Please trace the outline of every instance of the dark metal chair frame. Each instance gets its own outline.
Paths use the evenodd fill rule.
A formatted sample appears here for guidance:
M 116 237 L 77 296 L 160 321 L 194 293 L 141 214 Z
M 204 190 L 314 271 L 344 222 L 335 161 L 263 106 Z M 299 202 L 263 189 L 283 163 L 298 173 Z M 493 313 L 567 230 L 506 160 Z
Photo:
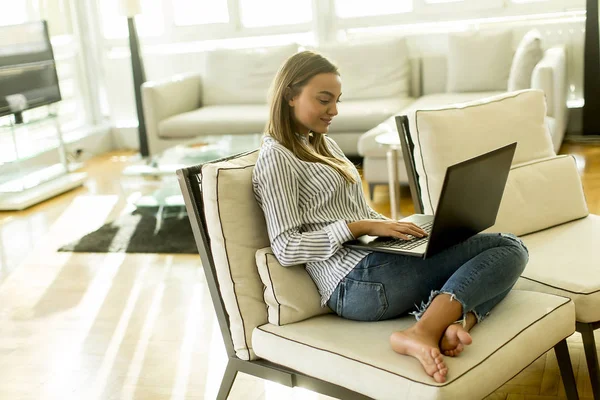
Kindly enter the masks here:
M 397 127 L 400 134 L 400 139 L 403 157 L 407 171 L 411 195 L 416 214 L 417 213 L 423 214 L 424 208 L 420 194 L 421 190 L 418 184 L 418 178 L 413 154 L 415 145 L 410 134 L 410 128 L 407 116 L 402 115 L 395 118 Z M 595 341 L 594 340 L 594 330 L 600 328 L 600 321 L 589 323 L 576 322 L 576 331 L 581 333 L 583 338 L 585 354 L 590 376 L 594 398 L 600 400 L 600 371 Z M 565 366 L 560 364 L 560 357 L 559 360 L 559 366 L 562 372 Z M 567 384 L 565 380 L 565 389 Z
M 218 400 L 224 400 L 228 397 L 238 372 L 242 372 L 254 376 L 282 384 L 289 387 L 302 387 L 326 395 L 342 399 L 357 400 L 366 400 L 371 398 L 364 395 L 277 364 L 264 360 L 258 360 L 248 361 L 240 359 L 236 355 L 229 326 L 229 318 L 222 298 L 220 294 L 219 285 L 204 214 L 204 206 L 201 193 L 202 169 L 203 164 L 177 170 L 178 181 L 184 198 L 186 208 L 202 263 L 211 297 L 226 349 L 228 360 L 217 397 Z M 569 400 L 574 400 L 578 399 L 573 371 L 570 361 L 568 348 L 565 339 L 554 347 L 559 363 L 561 374 L 565 383 L 566 392 Z M 248 152 L 209 162 L 214 163 L 228 160 L 252 153 Z

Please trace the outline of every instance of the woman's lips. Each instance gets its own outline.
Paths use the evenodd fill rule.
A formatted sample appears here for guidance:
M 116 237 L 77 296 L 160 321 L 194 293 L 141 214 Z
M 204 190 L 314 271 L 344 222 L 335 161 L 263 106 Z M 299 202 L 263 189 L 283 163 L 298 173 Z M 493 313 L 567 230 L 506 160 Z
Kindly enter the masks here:
M 321 118 L 322 121 L 328 125 L 330 125 L 332 121 L 332 119 L 327 119 Z

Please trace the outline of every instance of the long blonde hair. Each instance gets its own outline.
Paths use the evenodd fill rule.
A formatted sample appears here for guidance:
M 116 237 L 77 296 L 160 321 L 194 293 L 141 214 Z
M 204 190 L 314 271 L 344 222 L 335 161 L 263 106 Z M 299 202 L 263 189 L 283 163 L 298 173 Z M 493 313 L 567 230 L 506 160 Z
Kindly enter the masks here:
M 312 77 L 321 73 L 334 73 L 339 75 L 338 68 L 324 57 L 317 53 L 309 51 L 303 51 L 289 58 L 278 71 L 270 89 L 270 117 L 266 127 L 266 134 L 272 137 L 289 150 L 299 159 L 304 161 L 321 163 L 329 166 L 335 170 L 349 183 L 356 183 L 356 179 L 352 172 L 352 168 L 347 161 L 334 156 L 329 149 L 323 134 L 312 132 L 309 136 L 309 142 L 314 150 L 297 137 L 292 115 L 293 110 L 289 105 L 288 100 L 299 93 Z

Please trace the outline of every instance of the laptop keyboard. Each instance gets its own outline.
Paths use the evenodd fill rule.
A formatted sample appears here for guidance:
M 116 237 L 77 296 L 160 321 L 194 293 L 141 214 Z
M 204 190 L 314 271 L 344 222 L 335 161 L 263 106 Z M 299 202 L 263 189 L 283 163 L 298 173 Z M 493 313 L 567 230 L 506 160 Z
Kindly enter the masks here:
M 406 240 L 393 238 L 389 238 L 388 240 L 380 242 L 377 246 L 391 248 L 403 250 L 410 250 L 415 248 L 419 246 L 429 239 L 429 236 L 424 237 L 422 238 L 414 237 L 411 235 L 407 235 L 413 239 Z M 433 221 L 419 226 L 430 235 L 431 232 Z

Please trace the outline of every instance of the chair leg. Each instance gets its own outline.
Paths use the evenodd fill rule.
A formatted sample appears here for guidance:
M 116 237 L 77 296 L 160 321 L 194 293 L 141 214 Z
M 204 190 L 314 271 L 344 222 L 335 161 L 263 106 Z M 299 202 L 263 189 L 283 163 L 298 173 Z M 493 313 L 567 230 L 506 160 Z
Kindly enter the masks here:
M 554 348 L 565 390 L 568 400 L 575 400 L 579 399 L 576 384 L 566 339 L 561 340 Z
M 217 400 L 226 400 L 230 392 L 236 378 L 238 371 L 230 361 L 227 365 L 225 372 L 223 376 L 220 388 L 217 396 Z
M 586 324 L 578 323 L 578 330 L 582 335 L 586 358 L 594 399 L 600 400 L 600 370 L 599 363 L 595 341 L 593 326 L 590 324 Z
M 374 191 L 376 184 L 372 183 L 370 183 L 368 184 L 369 196 L 370 200 L 372 201 L 374 197 Z

